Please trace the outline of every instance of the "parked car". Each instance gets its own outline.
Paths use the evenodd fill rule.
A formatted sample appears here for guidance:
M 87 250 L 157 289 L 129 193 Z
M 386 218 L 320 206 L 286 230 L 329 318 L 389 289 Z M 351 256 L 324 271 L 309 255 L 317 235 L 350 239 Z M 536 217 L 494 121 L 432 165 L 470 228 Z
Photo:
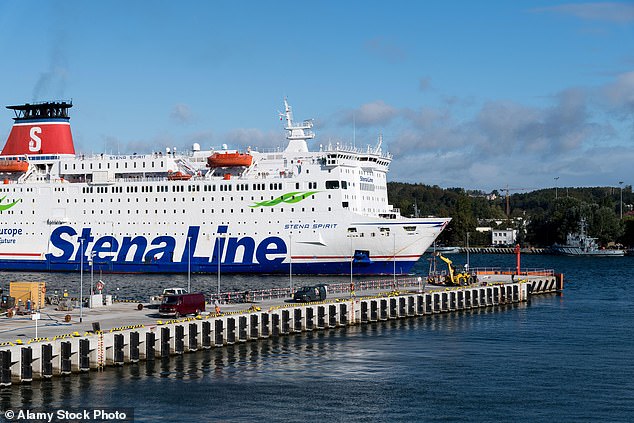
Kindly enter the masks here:
M 294 301 L 304 302 L 321 301 L 326 299 L 327 293 L 327 285 L 323 284 L 313 286 L 307 286 L 303 287 L 296 291 L 293 297 Z
M 205 311 L 205 298 L 203 293 L 192 293 L 190 294 L 165 295 L 159 307 L 159 314 L 163 316 L 173 316 L 176 318 L 190 314 L 198 314 Z

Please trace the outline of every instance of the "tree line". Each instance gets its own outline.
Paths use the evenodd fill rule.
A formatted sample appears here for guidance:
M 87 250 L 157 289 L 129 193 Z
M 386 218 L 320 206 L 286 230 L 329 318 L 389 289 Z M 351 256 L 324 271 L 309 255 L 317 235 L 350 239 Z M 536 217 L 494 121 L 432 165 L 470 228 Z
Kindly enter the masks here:
M 388 186 L 388 197 L 391 205 L 400 209 L 403 216 L 423 217 L 428 216 L 451 217 L 452 221 L 437 240 L 443 244 L 465 246 L 468 233 L 470 245 L 491 245 L 491 233 L 476 232 L 476 226 L 484 225 L 499 229 L 513 228 L 518 230 L 518 242 L 523 246 L 547 247 L 555 243 L 565 243 L 567 233 L 578 231 L 581 218 L 586 220 L 589 235 L 597 238 L 601 246 L 613 242 L 634 248 L 634 213 L 631 209 L 634 199 L 631 185 L 620 187 L 556 188 L 517 193 L 495 190 L 490 193 L 460 188 L 443 188 L 421 184 L 390 182 Z

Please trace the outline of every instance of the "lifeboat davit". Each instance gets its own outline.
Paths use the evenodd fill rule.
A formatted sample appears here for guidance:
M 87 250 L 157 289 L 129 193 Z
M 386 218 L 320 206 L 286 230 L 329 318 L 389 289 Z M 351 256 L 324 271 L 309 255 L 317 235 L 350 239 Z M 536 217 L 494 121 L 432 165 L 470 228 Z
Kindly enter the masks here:
M 214 153 L 208 157 L 207 163 L 208 167 L 212 168 L 219 167 L 240 167 L 238 166 L 249 167 L 252 163 L 253 158 L 249 153 L 229 152 L 223 153 Z
M 24 160 L 10 159 L 0 159 L 0 172 L 11 173 L 22 173 L 27 171 L 29 166 L 28 162 Z
M 180 171 L 176 171 L 176 172 L 169 170 L 168 171 L 168 180 L 187 180 L 191 179 L 192 175 L 187 174 Z

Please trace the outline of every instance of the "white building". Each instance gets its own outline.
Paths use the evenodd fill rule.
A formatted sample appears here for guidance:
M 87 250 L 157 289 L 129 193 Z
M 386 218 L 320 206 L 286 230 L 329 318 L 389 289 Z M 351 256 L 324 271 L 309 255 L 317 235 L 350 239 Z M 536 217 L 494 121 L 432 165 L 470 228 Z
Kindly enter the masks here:
M 517 230 L 509 229 L 504 230 L 498 229 L 494 229 L 492 232 L 492 245 L 496 246 L 501 245 L 515 245 L 517 236 Z

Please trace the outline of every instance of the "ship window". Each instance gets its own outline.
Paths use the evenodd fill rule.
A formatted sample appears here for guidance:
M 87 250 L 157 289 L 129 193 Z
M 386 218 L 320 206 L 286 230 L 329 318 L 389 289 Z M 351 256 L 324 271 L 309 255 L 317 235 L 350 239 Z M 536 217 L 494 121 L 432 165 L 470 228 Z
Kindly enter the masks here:
M 338 189 L 339 187 L 339 181 L 337 180 L 333 181 L 326 181 L 326 189 Z
M 403 227 L 405 231 L 412 232 L 416 230 L 416 226 L 405 226 Z
M 348 208 L 349 206 L 349 202 L 342 202 L 342 207 L 344 208 Z

